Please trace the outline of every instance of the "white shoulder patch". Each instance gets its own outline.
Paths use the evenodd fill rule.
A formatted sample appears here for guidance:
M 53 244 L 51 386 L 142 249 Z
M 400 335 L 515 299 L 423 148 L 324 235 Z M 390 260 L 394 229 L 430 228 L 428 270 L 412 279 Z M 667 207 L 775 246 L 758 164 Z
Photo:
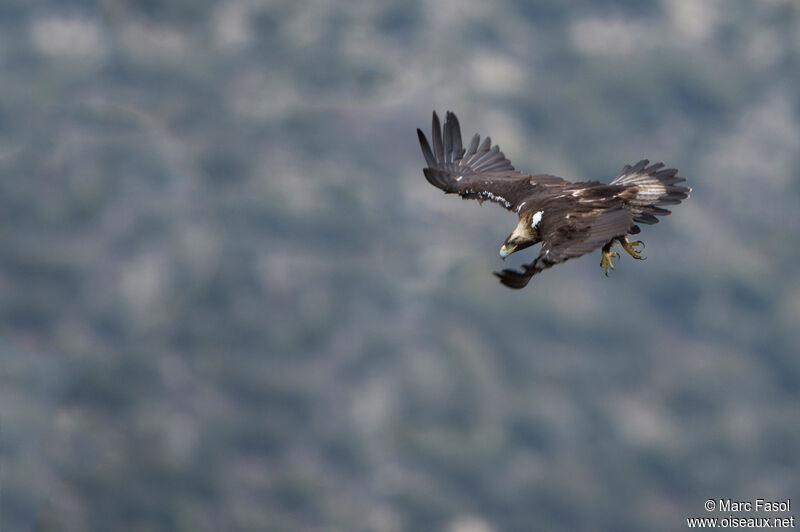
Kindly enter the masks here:
M 531 227 L 535 229 L 541 222 L 543 211 L 538 211 L 533 215 L 531 223 Z

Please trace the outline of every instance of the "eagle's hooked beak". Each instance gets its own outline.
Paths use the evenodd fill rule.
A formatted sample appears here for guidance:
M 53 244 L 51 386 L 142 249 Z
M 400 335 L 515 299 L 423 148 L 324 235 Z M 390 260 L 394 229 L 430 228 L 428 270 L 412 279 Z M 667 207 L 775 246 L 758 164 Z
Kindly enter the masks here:
M 499 253 L 501 258 L 504 260 L 512 253 L 513 253 L 516 248 L 514 245 L 508 246 L 504 244 L 501 248 Z

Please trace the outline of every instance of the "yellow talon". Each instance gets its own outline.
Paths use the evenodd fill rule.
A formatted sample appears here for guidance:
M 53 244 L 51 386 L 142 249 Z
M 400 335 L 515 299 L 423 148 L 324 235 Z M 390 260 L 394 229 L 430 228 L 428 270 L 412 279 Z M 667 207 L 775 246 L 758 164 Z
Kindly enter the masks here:
M 619 241 L 625 251 L 631 256 L 635 259 L 639 260 L 643 260 L 645 258 L 640 255 L 640 251 L 634 248 L 640 246 L 644 247 L 644 242 L 638 241 L 628 242 L 626 238 L 624 241 Z
M 619 257 L 618 253 L 613 251 L 607 251 L 603 250 L 601 258 L 601 266 L 604 270 L 606 277 L 609 273 L 609 267 L 612 271 L 615 268 L 611 259 Z

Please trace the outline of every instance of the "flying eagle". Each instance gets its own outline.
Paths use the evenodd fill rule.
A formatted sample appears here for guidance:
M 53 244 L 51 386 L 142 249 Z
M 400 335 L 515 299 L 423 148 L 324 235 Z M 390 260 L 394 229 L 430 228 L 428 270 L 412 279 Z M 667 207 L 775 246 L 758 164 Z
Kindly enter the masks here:
M 488 136 L 482 140 L 476 133 L 465 151 L 462 145 L 460 126 L 455 114 L 448 111 L 443 129 L 435 111 L 432 120 L 432 149 L 422 130 L 416 129 L 427 166 L 423 171 L 428 182 L 448 193 L 457 193 L 464 199 L 488 200 L 499 204 L 518 215 L 518 224 L 502 245 L 500 252 L 502 258 L 538 243 L 542 243 L 539 255 L 521 271 L 509 269 L 494 273 L 504 285 L 516 289 L 525 287 L 533 276 L 550 267 L 601 248 L 601 266 L 607 274 L 614 267 L 612 259 L 620 256 L 610 248 L 617 241 L 634 259 L 642 259 L 638 247 L 645 245 L 639 241 L 629 241 L 627 235 L 637 235 L 640 231 L 638 224 L 656 224 L 659 216 L 671 214 L 662 205 L 674 205 L 689 197 L 690 187 L 676 185 L 687 180 L 677 176 L 677 168 L 664 169 L 664 163 L 650 164 L 646 158 L 632 166 L 627 164 L 609 184 L 592 181 L 572 183 L 553 175 L 531 175 L 518 172 L 497 145 L 492 146 Z

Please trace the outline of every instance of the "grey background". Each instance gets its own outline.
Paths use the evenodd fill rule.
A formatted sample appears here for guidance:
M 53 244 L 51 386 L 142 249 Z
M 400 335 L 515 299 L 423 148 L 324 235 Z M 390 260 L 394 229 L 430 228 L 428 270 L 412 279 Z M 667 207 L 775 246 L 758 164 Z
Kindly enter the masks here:
M 789 1 L 367 1 L 3 0 L 0 14 L 0 527 L 11 530 L 278 530 L 353 531 L 681 530 L 690 516 L 725 516 L 702 510 L 706 498 L 800 499 L 800 276 L 798 272 L 800 212 L 800 6 Z M 610 181 L 624 164 L 646 157 L 679 167 L 695 191 L 659 225 L 644 228 L 647 262 L 623 258 L 609 279 L 602 276 L 598 253 L 547 271 L 521 293 L 502 288 L 489 272 L 502 266 L 496 252 L 516 220 L 501 208 L 445 196 L 425 182 L 414 128 L 429 129 L 431 109 L 457 111 L 465 134 L 491 135 L 520 170 Z

